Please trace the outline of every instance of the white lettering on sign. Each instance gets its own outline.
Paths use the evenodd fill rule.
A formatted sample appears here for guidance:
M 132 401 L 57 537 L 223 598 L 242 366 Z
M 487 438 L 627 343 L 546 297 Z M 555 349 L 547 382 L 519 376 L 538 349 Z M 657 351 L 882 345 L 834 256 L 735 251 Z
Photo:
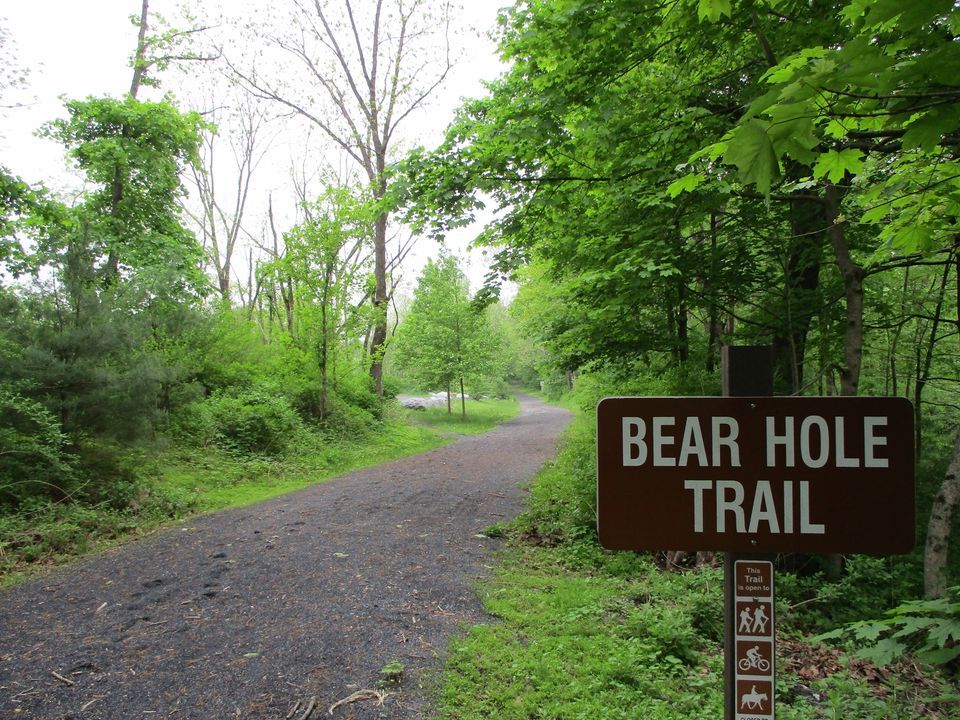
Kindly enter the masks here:
M 640 466 L 646 462 L 646 445 L 644 441 L 646 430 L 645 422 L 641 418 L 633 417 L 622 417 L 622 439 L 623 450 L 622 457 L 624 466 Z M 638 452 L 634 458 L 634 447 Z
M 877 437 L 874 433 L 875 428 L 887 425 L 887 417 L 867 416 L 864 421 L 865 467 L 885 468 L 889 466 L 889 460 L 886 458 L 877 458 L 875 455 L 875 448 L 887 445 L 887 437 Z
M 699 417 L 693 416 L 683 418 L 683 427 L 677 443 L 677 418 L 673 416 L 655 416 L 650 419 L 650 438 L 646 420 L 638 417 L 621 417 L 622 447 L 622 463 L 624 467 L 642 466 L 649 461 L 652 467 L 741 467 L 738 442 L 739 426 L 734 417 L 714 417 L 710 418 L 709 449 Z
M 847 454 L 845 417 L 834 417 L 832 425 L 823 416 L 811 415 L 804 417 L 797 425 L 795 417 L 789 416 L 781 418 L 769 416 L 765 418 L 766 467 L 797 467 L 797 455 L 803 466 L 815 469 L 824 468 L 828 463 L 833 449 L 833 465 L 838 468 L 885 468 L 889 466 L 889 459 L 877 456 L 878 449 L 887 446 L 887 436 L 878 434 L 880 428 L 887 428 L 888 417 L 868 416 L 863 418 L 863 457 Z
M 659 467 L 668 467 L 676 465 L 676 460 L 671 457 L 665 457 L 663 454 L 664 446 L 673 445 L 673 436 L 665 434 L 666 428 L 672 427 L 675 422 L 675 418 L 671 417 L 653 417 L 653 465 Z
M 811 521 L 809 481 L 798 482 L 798 502 L 794 503 L 794 481 L 784 481 L 780 501 L 781 514 L 777 512 L 777 499 L 770 481 L 762 480 L 757 482 L 747 515 L 745 489 L 741 482 L 728 480 L 684 480 L 684 489 L 693 491 L 693 526 L 696 533 L 703 533 L 707 502 L 713 502 L 716 533 L 757 533 L 763 523 L 771 534 L 793 534 L 797 526 L 801 535 L 825 535 L 825 525 Z M 782 528 L 780 521 L 783 517 Z

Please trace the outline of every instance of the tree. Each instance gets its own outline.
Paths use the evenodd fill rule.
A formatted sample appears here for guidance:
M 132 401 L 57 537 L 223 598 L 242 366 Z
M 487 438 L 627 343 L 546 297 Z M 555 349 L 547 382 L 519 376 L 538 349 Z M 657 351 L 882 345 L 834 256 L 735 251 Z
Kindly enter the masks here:
M 283 235 L 285 253 L 260 268 L 260 272 L 288 280 L 295 292 L 299 325 L 294 335 L 295 340 L 311 348 L 316 358 L 320 379 L 318 416 L 323 419 L 328 414 L 332 371 L 338 351 L 353 337 L 357 336 L 358 325 L 365 319 L 360 308 L 370 291 L 367 282 L 369 267 L 373 210 L 363 194 L 350 187 L 330 187 L 315 201 L 305 206 L 306 220 Z
M 138 29 L 137 44 L 130 63 L 133 70 L 129 92 L 130 97 L 137 98 L 140 88 L 144 86 L 156 87 L 160 84 L 156 74 L 166 70 L 173 62 L 196 61 L 212 61 L 217 59 L 218 55 L 209 55 L 194 51 L 188 45 L 194 35 L 205 32 L 209 28 L 200 26 L 181 30 L 165 28 L 163 19 L 159 17 L 160 32 L 150 35 L 150 21 L 149 0 L 141 0 L 141 11 L 139 15 L 132 15 L 130 20 Z
M 205 284 L 200 269 L 201 250 L 193 234 L 184 228 L 179 217 L 179 202 L 184 193 L 180 173 L 196 160 L 202 121 L 197 113 L 182 113 L 169 102 L 142 102 L 129 97 L 124 100 L 108 98 L 67 101 L 68 119 L 55 121 L 48 126 L 47 132 L 70 150 L 71 156 L 93 185 L 84 202 L 84 222 L 91 231 L 86 235 L 94 245 L 94 260 L 106 255 L 97 270 L 104 287 L 115 283 L 122 274 L 149 284 L 150 290 L 163 297 L 198 295 Z
M 373 329 L 369 348 L 371 360 L 370 371 L 379 395 L 382 391 L 382 360 L 387 340 L 387 312 L 390 296 L 387 253 L 389 209 L 384 201 L 388 190 L 387 168 L 399 126 L 442 84 L 451 67 L 448 38 L 449 7 L 444 4 L 439 18 L 432 17 L 426 0 L 378 0 L 370 8 L 345 0 L 341 4 L 328 0 L 290 0 L 290 13 L 286 25 L 294 31 L 267 35 L 269 43 L 288 59 L 292 58 L 304 72 L 294 84 L 270 80 L 229 60 L 232 71 L 256 96 L 274 101 L 310 122 L 362 169 L 374 201 L 382 204 L 374 223 L 374 258 Z M 439 34 L 447 48 L 436 69 L 428 45 Z M 288 74 L 290 65 L 283 63 L 283 71 Z
M 483 309 L 470 300 L 466 279 L 452 256 L 442 254 L 438 260 L 429 260 L 419 279 L 409 311 L 398 329 L 396 339 L 396 358 L 399 366 L 409 370 L 421 385 L 427 388 L 445 388 L 448 400 L 448 412 L 451 412 L 451 387 L 459 383 L 462 416 L 466 416 L 465 385 L 496 374 L 499 341 L 494 334 Z

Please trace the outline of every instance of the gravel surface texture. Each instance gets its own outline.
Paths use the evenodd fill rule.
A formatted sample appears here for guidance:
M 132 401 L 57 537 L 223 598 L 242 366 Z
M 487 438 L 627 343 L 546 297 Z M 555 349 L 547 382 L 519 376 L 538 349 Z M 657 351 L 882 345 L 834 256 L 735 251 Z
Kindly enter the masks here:
M 466 437 L 434 451 L 358 472 L 268 502 L 199 518 L 143 541 L 134 542 L 0 593 L 0 718 L 64 719 L 259 718 L 343 718 L 424 718 L 430 715 L 431 697 L 449 638 L 484 617 L 473 585 L 488 568 L 498 541 L 482 536 L 483 528 L 514 516 L 522 508 L 522 483 L 551 458 L 568 413 L 521 395 L 521 415 L 486 434 Z M 404 665 L 401 684 L 379 699 L 361 691 L 377 690 L 382 668 L 394 660 Z M 355 701 L 329 708 L 356 693 Z

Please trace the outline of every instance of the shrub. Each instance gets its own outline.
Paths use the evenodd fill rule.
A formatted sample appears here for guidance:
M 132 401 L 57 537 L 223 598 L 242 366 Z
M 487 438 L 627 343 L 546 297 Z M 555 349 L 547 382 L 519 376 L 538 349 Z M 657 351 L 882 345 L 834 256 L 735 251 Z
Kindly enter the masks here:
M 282 454 L 303 428 L 301 419 L 285 398 L 256 390 L 249 390 L 233 396 L 222 394 L 215 395 L 205 401 L 212 425 L 214 441 L 225 449 L 247 455 L 265 455 L 272 456 Z M 200 410 L 199 423 L 202 427 L 205 417 Z
M 65 438 L 56 417 L 39 402 L 23 397 L 8 387 L 0 387 L 0 502 L 16 505 L 32 495 L 56 497 L 65 495 L 76 477 L 72 459 L 64 450 Z
M 364 435 L 374 427 L 382 419 L 383 407 L 378 403 L 379 414 L 376 415 L 361 405 L 352 403 L 345 399 L 338 393 L 331 392 L 329 398 L 328 413 L 324 421 L 325 428 L 334 434 L 346 437 Z
M 860 647 L 856 655 L 882 665 L 888 664 L 910 653 L 923 662 L 934 664 L 956 666 L 960 653 L 960 587 L 949 588 L 947 596 L 934 600 L 915 600 L 906 602 L 888 611 L 886 619 L 875 621 L 858 621 L 817 637 L 821 640 L 847 638 Z
M 383 416 L 383 400 L 377 396 L 371 378 L 365 374 L 356 374 L 339 379 L 335 387 L 335 392 L 331 392 L 331 396 L 335 395 L 340 401 L 364 410 L 379 422 Z

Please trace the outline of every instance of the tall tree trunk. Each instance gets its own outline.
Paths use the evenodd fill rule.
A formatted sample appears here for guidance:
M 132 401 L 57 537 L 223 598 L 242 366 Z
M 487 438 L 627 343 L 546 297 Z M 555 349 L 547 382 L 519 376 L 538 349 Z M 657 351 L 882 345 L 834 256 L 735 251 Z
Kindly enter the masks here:
M 387 337 L 387 314 L 389 301 L 386 278 L 386 250 L 388 214 L 384 212 L 376 218 L 374 232 L 374 263 L 375 291 L 373 304 L 374 310 L 374 323 L 371 347 L 371 359 L 370 374 L 374 382 L 376 394 L 382 397 L 383 389 L 382 383 L 383 361 Z M 387 187 L 384 176 L 385 160 L 378 158 L 380 175 L 375 182 L 375 197 L 378 201 L 385 196 Z
M 465 401 L 465 396 L 464 381 L 463 376 L 460 376 L 459 381 L 460 387 L 461 403 L 462 417 L 465 418 L 466 416 Z
M 955 439 L 952 458 L 939 491 L 934 499 L 928 524 L 924 558 L 924 590 L 926 598 L 934 598 L 942 596 L 946 592 L 948 579 L 946 572 L 953 517 L 960 502 L 960 430 Z
M 854 262 L 847 243 L 842 225 L 838 222 L 839 218 L 840 192 L 834 184 L 830 183 L 826 186 L 825 201 L 826 219 L 829 224 L 828 232 L 835 255 L 837 266 L 843 280 L 846 305 L 845 341 L 845 365 L 840 370 L 841 396 L 856 396 L 858 392 L 862 355 L 863 337 L 863 283 L 865 274 L 862 268 Z M 843 557 L 839 554 L 830 554 L 828 558 L 827 574 L 830 579 L 839 579 L 842 573 Z
M 148 10 L 149 0 L 142 0 L 141 15 L 139 23 L 138 41 L 133 63 L 134 70 L 129 93 L 131 97 L 136 98 L 141 84 L 145 68 L 146 34 L 148 27 Z
M 686 363 L 689 358 L 689 332 L 688 313 L 686 293 L 686 286 L 680 274 L 677 291 L 678 295 L 677 318 L 677 354 L 678 358 L 681 363 Z
M 144 68 L 146 34 L 148 27 L 148 12 L 149 0 L 142 0 L 141 15 L 139 23 L 138 40 L 134 58 L 134 70 L 129 94 L 132 98 L 136 99 L 142 79 Z M 116 246 L 118 239 L 114 238 L 110 245 L 104 276 L 104 286 L 111 286 L 119 276 L 119 257 Z M 112 181 L 111 216 L 117 218 L 124 191 L 124 178 L 119 165 L 115 169 Z M 129 131 L 125 123 L 121 130 L 121 134 L 126 137 Z
M 908 314 L 907 301 L 910 282 L 910 266 L 904 269 L 902 293 L 901 294 L 901 319 L 894 331 L 892 342 L 890 343 L 889 358 L 890 395 L 895 396 L 899 396 L 899 376 L 897 364 L 897 354 L 899 342 L 906 324 Z
M 708 298 L 708 330 L 709 334 L 706 361 L 706 371 L 713 372 L 716 367 L 719 353 L 718 345 L 720 336 L 719 308 L 716 294 L 718 285 L 719 261 L 717 250 L 717 240 L 718 224 L 716 211 L 711 211 L 710 218 L 710 275 L 705 287 Z
M 320 402 L 320 412 L 321 418 L 326 417 L 328 405 L 328 364 L 329 342 L 328 312 L 329 298 L 329 289 L 332 282 L 332 263 L 328 262 L 324 279 L 324 284 L 321 297 L 321 331 L 320 354 L 321 387 Z

